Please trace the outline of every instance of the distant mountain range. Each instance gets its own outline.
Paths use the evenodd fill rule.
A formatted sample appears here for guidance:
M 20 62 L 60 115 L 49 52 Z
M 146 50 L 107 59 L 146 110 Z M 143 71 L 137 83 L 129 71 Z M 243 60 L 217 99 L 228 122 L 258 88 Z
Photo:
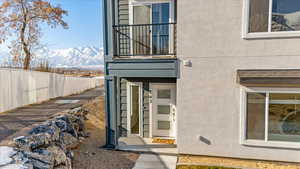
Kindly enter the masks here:
M 51 50 L 47 48 L 43 48 L 37 51 L 37 56 L 34 61 L 43 60 L 48 60 L 51 66 L 55 67 L 68 68 L 84 68 L 95 69 L 99 68 L 103 69 L 104 61 L 103 49 L 100 49 L 95 47 L 89 46 L 91 47 L 80 47 L 63 49 L 59 49 Z M 2 52 L 0 52 L 0 63 L 3 64 L 3 63 L 8 61 L 10 57 L 8 53 Z

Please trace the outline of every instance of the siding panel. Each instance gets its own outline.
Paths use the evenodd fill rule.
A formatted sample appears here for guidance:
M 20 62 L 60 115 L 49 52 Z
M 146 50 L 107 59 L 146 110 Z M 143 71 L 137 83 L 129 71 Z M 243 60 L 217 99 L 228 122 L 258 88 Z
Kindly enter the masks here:
M 149 86 L 149 82 L 144 82 L 143 85 L 144 94 L 143 101 L 143 133 L 144 137 L 148 137 L 150 136 L 149 129 L 149 108 L 148 110 L 150 101 L 149 97 L 150 98 Z
M 129 24 L 129 4 L 128 0 L 119 0 L 118 7 L 118 23 L 121 24 Z
M 127 84 L 127 80 L 123 78 L 122 78 L 120 82 L 121 84 L 120 83 L 121 88 L 119 92 L 120 92 L 120 107 L 121 111 L 120 122 L 121 126 L 120 127 L 120 136 L 122 137 L 126 137 L 127 135 L 127 87 L 126 89 Z

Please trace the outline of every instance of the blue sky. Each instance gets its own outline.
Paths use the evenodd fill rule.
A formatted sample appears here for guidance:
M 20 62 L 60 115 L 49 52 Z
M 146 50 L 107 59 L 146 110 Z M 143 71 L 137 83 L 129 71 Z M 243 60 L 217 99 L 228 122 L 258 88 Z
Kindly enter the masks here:
M 50 27 L 43 26 L 43 36 L 41 41 L 45 44 L 50 48 L 54 49 L 61 48 L 69 48 L 81 46 L 93 46 L 101 48 L 103 46 L 102 23 L 102 0 L 50 0 L 55 4 L 60 4 L 62 8 L 68 11 L 70 13 L 65 18 L 65 19 L 69 25 L 69 29 L 64 29 L 60 27 L 54 29 L 48 28 Z
M 41 43 L 47 47 L 51 49 L 71 48 L 78 47 L 94 46 L 99 48 L 103 48 L 103 37 L 102 33 L 103 27 L 102 21 L 103 21 L 102 15 L 103 11 L 102 6 L 102 0 L 49 0 L 54 4 L 60 4 L 62 8 L 68 11 L 68 16 L 64 17 L 65 21 L 69 24 L 69 29 L 64 29 L 59 27 L 52 29 L 46 25 L 42 25 L 42 31 L 43 35 L 41 39 Z M 0 46 L 0 51 L 8 51 L 5 43 Z M 8 39 L 8 45 L 10 39 Z

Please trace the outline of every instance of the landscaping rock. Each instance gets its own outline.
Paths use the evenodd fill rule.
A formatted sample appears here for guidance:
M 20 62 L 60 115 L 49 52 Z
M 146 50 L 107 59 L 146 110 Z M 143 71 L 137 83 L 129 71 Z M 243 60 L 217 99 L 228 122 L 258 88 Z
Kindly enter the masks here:
M 67 149 L 71 149 L 76 148 L 79 144 L 79 140 L 72 135 L 68 133 L 61 133 L 61 137 L 59 138 L 61 138 L 61 142 L 65 145 Z
M 30 161 L 34 168 L 43 169 L 50 169 L 54 168 L 54 158 L 55 158 L 53 153 L 46 150 L 42 150 L 42 149 L 35 153 L 26 153 L 26 155 Z
M 75 129 L 73 124 L 71 120 L 69 119 L 73 116 L 71 115 L 62 115 L 58 117 L 54 119 L 54 120 L 57 125 L 57 122 L 61 122 L 59 124 L 61 125 L 59 126 L 62 132 L 66 132 L 71 134 L 75 137 L 77 138 L 78 137 L 77 132 Z M 64 123 L 62 126 L 62 121 L 64 121 Z
M 69 128 L 67 122 L 64 120 L 59 119 L 55 119 L 53 122 L 61 131 L 62 132 L 67 132 L 69 130 L 71 130 L 67 128 Z
M 0 167 L 11 163 L 14 160 L 11 158 L 15 153 L 16 155 L 16 151 L 13 148 L 9 147 L 5 147 L 7 146 L 3 147 L 0 147 Z
M 46 121 L 48 122 L 44 122 L 46 123 L 44 124 L 32 129 L 29 133 L 29 134 L 33 135 L 35 134 L 46 133 L 50 135 L 52 139 L 52 141 L 57 141 L 59 138 L 59 133 L 61 132 L 59 127 L 57 127 L 54 121 Z
M 48 133 L 38 133 L 40 134 L 35 134 L 30 136 L 24 137 L 19 137 L 15 139 L 14 140 L 15 144 L 19 149 L 27 151 L 31 151 L 37 148 L 49 146 L 53 139 Z
M 83 117 L 84 120 L 87 120 L 86 115 L 87 117 L 88 112 L 89 111 L 81 107 L 77 107 L 79 108 L 75 108 L 70 111 L 69 110 L 69 114 L 75 115 L 81 117 Z
M 70 150 L 77 147 L 82 139 L 87 135 L 85 130 L 85 126 L 84 121 L 87 111 L 81 108 L 75 108 L 77 109 L 70 110 L 67 114 L 61 115 L 38 126 L 34 128 L 28 132 L 28 136 L 24 136 L 20 137 L 14 139 L 14 144 L 16 147 L 16 149 L 5 147 L 0 148 L 0 169 L 9 169 L 12 167 L 16 167 L 12 169 L 72 169 L 72 160 L 74 155 Z M 7 154 L 4 155 L 3 151 Z
M 32 169 L 34 168 L 30 168 L 25 166 L 21 164 L 9 164 L 9 165 L 2 167 L 0 167 L 0 169 Z
M 47 148 L 47 150 L 48 152 L 52 152 L 54 157 L 54 166 L 58 166 L 62 164 L 66 163 L 68 157 L 67 156 L 67 155 L 60 147 L 56 146 L 51 146 Z

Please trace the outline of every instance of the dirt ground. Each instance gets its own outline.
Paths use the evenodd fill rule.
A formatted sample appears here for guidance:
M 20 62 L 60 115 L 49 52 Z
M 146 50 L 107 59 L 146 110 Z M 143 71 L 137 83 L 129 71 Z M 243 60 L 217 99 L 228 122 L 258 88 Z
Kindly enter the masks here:
M 227 167 L 242 168 L 263 169 L 300 169 L 300 164 L 292 163 L 271 162 L 267 161 L 249 160 L 236 159 L 226 158 L 213 157 L 201 156 L 197 156 L 183 155 L 179 157 L 178 162 L 180 164 L 200 165 L 209 166 L 222 166 Z
M 86 124 L 87 130 L 90 134 L 90 137 L 83 141 L 83 142 L 74 152 L 75 158 L 73 162 L 73 168 L 76 169 L 131 169 L 134 165 L 139 155 L 134 153 L 121 152 L 117 151 L 111 151 L 98 148 L 105 144 L 105 123 L 104 106 L 104 102 L 103 97 L 99 97 L 91 102 L 84 106 L 89 109 L 90 113 L 88 115 L 88 120 Z

